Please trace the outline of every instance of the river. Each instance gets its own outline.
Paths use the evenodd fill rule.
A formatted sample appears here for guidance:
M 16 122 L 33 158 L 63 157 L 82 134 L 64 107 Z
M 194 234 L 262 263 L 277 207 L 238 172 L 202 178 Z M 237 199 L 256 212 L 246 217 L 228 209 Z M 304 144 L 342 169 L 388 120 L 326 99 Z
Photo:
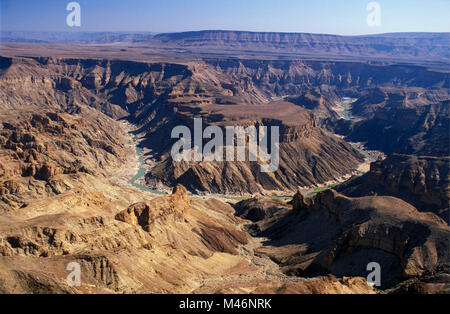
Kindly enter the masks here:
M 358 99 L 354 99 L 347 97 L 345 97 L 341 99 L 341 100 L 338 104 L 342 107 L 343 111 L 342 115 L 344 119 L 348 121 L 352 120 L 352 104 Z M 365 149 L 363 144 L 359 143 L 351 143 L 351 144 L 355 150 L 356 150 L 360 153 L 365 157 L 371 160 L 372 162 L 378 160 L 380 155 L 379 152 L 371 151 L 370 152 L 366 150 Z
M 339 104 L 343 107 L 343 118 L 348 121 L 352 120 L 351 119 L 352 104 L 356 101 L 355 99 L 344 97 Z
M 135 135 L 133 138 L 133 142 L 135 143 L 136 147 L 136 151 L 139 157 L 139 163 L 140 167 L 137 173 L 129 182 L 133 187 L 137 188 L 142 191 L 151 193 L 164 195 L 167 194 L 167 193 L 151 189 L 149 187 L 142 185 L 138 183 L 140 179 L 144 177 L 146 173 L 145 162 L 143 155 L 143 149 L 137 145 L 137 141 Z
M 137 173 L 129 182 L 132 186 L 142 191 L 161 195 L 165 195 L 168 193 L 152 189 L 146 186 L 138 183 L 145 176 L 147 169 L 145 166 L 145 160 L 143 154 L 143 150 L 137 143 L 136 136 L 133 136 L 133 141 L 136 146 L 136 151 L 139 156 L 139 163 L 140 167 Z M 343 112 L 342 113 L 342 117 L 349 122 L 352 118 L 352 105 L 355 101 L 355 99 L 345 97 L 337 104 L 341 107 L 339 111 Z M 369 152 L 364 149 L 363 145 L 356 143 L 351 143 L 354 149 L 361 153 L 364 156 L 372 161 L 376 161 L 378 157 Z M 340 184 L 341 183 L 334 183 L 334 184 L 327 186 L 314 189 L 310 195 L 310 197 L 324 190 L 332 188 Z M 234 196 L 221 196 L 224 198 L 230 199 L 234 199 Z M 284 198 L 288 198 L 287 196 Z

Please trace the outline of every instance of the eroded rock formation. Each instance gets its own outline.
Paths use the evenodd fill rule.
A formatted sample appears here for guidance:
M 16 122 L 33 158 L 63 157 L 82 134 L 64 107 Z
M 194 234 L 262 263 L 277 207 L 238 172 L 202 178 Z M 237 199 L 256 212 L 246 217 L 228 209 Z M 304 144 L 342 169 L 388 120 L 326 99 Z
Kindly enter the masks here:
M 383 161 L 379 161 L 371 165 L 371 169 L 369 173 L 361 177 L 355 178 L 337 187 L 338 191 L 348 196 L 359 197 L 366 195 L 379 195 L 394 196 L 402 199 L 413 205 L 422 212 L 433 212 L 439 216 L 448 223 L 449 215 L 450 190 L 449 181 L 449 165 L 450 159 L 447 157 L 433 157 L 393 154 Z
M 331 274 L 338 276 L 363 276 L 369 263 L 376 262 L 382 266 L 383 287 L 391 287 L 405 280 L 422 277 L 426 272 L 441 268 L 448 269 L 448 241 L 450 230 L 446 222 L 433 213 L 421 213 L 411 205 L 397 198 L 384 196 L 369 196 L 357 198 L 346 197 L 332 190 L 319 193 L 309 204 L 305 202 L 303 196 L 297 195 L 294 199 L 294 210 L 285 211 L 283 216 L 271 221 L 256 221 L 257 229 L 254 224 L 247 227 L 251 230 L 258 230 L 257 235 L 271 238 L 266 247 L 260 248 L 259 252 L 268 255 L 282 267 L 287 274 L 299 276 L 307 276 Z

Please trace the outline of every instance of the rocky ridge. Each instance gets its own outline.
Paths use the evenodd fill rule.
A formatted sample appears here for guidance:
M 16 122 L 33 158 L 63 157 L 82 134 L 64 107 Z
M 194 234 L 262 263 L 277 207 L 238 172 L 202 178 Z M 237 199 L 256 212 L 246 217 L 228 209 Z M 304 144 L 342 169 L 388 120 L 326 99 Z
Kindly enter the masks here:
M 27 208 L 27 218 L 18 214 L 0 216 L 0 230 L 2 237 L 0 244 L 0 292 L 5 293 L 263 293 L 374 293 L 362 278 L 317 277 L 313 279 L 291 278 L 283 275 L 269 259 L 256 256 L 253 250 L 262 244 L 247 235 L 241 228 L 243 221 L 233 215 L 233 209 L 227 204 L 213 199 L 205 200 L 189 197 L 186 189 L 179 185 L 170 196 L 148 198 L 149 194 L 134 193 L 146 201 L 132 204 L 124 210 L 120 203 L 103 198 L 103 202 L 98 202 L 102 198 L 100 192 L 96 197 L 97 202 L 67 208 L 70 199 L 87 201 L 88 194 L 72 191 L 55 198 L 48 198 L 54 202 L 45 204 L 48 211 L 53 210 L 53 214 L 40 213 L 38 203 Z M 69 287 L 66 282 L 68 264 L 75 262 L 81 266 L 82 282 L 81 287 Z M 89 213 L 79 209 L 89 206 Z
M 346 197 L 332 190 L 318 194 L 312 201 L 306 199 L 299 193 L 294 197 L 292 210 L 283 206 L 279 207 L 279 217 L 275 219 L 265 218 L 257 221 L 247 227 L 253 234 L 269 238 L 268 243 L 257 251 L 266 255 L 278 263 L 285 273 L 301 277 L 328 274 L 339 276 L 360 276 L 366 273 L 366 266 L 372 262 L 380 263 L 382 270 L 382 284 L 384 288 L 392 287 L 404 281 L 422 277 L 425 273 L 440 269 L 448 273 L 448 239 L 450 230 L 447 223 L 433 213 L 421 213 L 411 205 L 397 198 L 382 196 L 368 196 L 357 198 Z M 448 288 L 448 281 L 440 282 L 438 280 L 435 287 Z

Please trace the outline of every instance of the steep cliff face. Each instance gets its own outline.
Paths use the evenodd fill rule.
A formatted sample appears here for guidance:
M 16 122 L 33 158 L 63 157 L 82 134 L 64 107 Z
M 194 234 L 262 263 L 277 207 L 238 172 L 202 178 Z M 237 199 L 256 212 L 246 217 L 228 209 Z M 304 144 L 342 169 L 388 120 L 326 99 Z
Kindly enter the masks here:
M 445 101 L 449 98 L 448 90 L 444 89 L 428 89 L 417 86 L 407 86 L 403 87 L 386 87 L 368 88 L 367 90 L 363 91 L 356 102 L 352 103 L 352 115 L 359 118 L 366 119 L 371 119 L 377 111 L 383 108 L 388 109 L 409 109 L 425 107 Z
M 232 207 L 224 202 L 212 199 L 189 198 L 186 188 L 178 186 L 170 196 L 154 198 L 150 195 L 122 187 L 115 187 L 123 195 L 117 200 L 108 199 L 101 192 L 91 193 L 78 189 L 42 201 L 34 202 L 25 210 L 0 216 L 0 293 L 264 293 L 375 293 L 362 278 L 349 278 L 321 277 L 312 279 L 292 278 L 284 276 L 272 261 L 254 254 L 254 247 L 262 245 L 242 231 L 241 225 L 245 222 L 234 216 Z M 70 273 L 66 266 L 72 263 L 79 263 L 81 270 L 81 287 L 69 287 L 66 278 Z M 127 201 L 127 195 L 134 198 Z
M 3 90 L 1 101 L 2 108 L 21 108 L 29 106 L 38 106 L 48 108 L 56 108 L 69 109 L 76 104 L 84 104 L 95 108 L 115 118 L 119 118 L 133 114 L 139 109 L 139 102 L 152 101 L 162 94 L 166 94 L 181 80 L 190 73 L 186 66 L 171 64 L 152 64 L 122 61 L 70 59 L 63 60 L 55 58 L 14 59 L 2 58 L 3 68 L 0 81 Z
M 160 163 L 150 170 L 146 177 L 147 183 L 151 186 L 159 186 L 161 183 L 169 187 L 175 183 L 184 184 L 189 190 L 201 193 L 229 193 L 233 194 L 248 193 L 268 193 L 276 191 L 296 191 L 299 186 L 309 186 L 321 182 L 339 179 L 344 174 L 357 173 L 357 168 L 365 159 L 351 146 L 332 134 L 315 126 L 314 120 L 309 116 L 302 126 L 289 126 L 281 123 L 280 132 L 280 139 L 279 168 L 273 172 L 265 173 L 261 171 L 261 163 L 251 162 L 235 162 L 231 161 L 217 162 L 175 162 L 170 155 L 163 155 Z M 244 125 L 271 125 L 270 122 L 233 119 L 233 124 Z M 280 125 L 279 121 L 274 125 Z M 248 161 L 248 150 L 246 154 Z
M 86 185 L 91 180 L 107 176 L 115 169 L 126 162 L 132 149 L 127 143 L 126 132 L 122 125 L 91 108 L 79 107 L 79 113 L 70 114 L 54 110 L 50 111 L 40 110 L 38 114 L 30 110 L 0 111 L 0 146 L 1 150 L 0 159 L 0 208 L 2 212 L 27 206 L 30 201 L 60 194 L 68 190 Z
M 108 200 L 102 193 L 69 192 L 56 198 L 48 198 L 45 204 L 46 212 L 39 212 L 43 204 L 34 203 L 26 209 L 26 213 L 16 213 L 0 217 L 0 227 L 2 238 L 0 249 L 2 272 L 0 291 L 5 292 L 48 293 L 63 292 L 79 293 L 94 292 L 127 293 L 186 292 L 198 287 L 202 277 L 227 272 L 230 268 L 242 266 L 242 271 L 252 269 L 238 253 L 237 248 L 248 241 L 247 235 L 239 229 L 239 222 L 232 214 L 232 210 L 227 204 L 217 201 L 190 200 L 185 188 L 180 186 L 170 196 L 146 200 L 123 210 L 124 197 L 120 202 Z M 83 287 L 71 288 L 66 283 L 66 265 L 74 261 L 81 265 Z M 152 209 L 139 211 L 139 204 L 147 204 Z M 145 197 L 138 192 L 134 192 L 137 197 Z M 96 202 L 88 200 L 95 197 Z M 132 191 L 124 189 L 123 193 Z M 213 266 L 220 263 L 220 267 Z
M 357 60 L 366 59 L 378 61 L 382 60 L 425 63 L 439 63 L 448 62 L 449 33 L 395 33 L 360 36 L 343 36 L 323 34 L 258 32 L 211 30 L 178 33 L 154 34 L 146 32 L 125 33 L 121 32 L 41 32 L 1 31 L 0 36 L 0 41 L 9 43 L 90 45 L 82 47 L 86 50 L 91 50 L 95 43 L 104 46 L 102 52 L 109 51 L 113 49 L 124 50 L 128 54 L 133 50 L 142 49 L 145 56 L 156 50 L 160 55 L 170 55 L 176 49 L 186 55 L 194 54 L 194 58 L 200 54 L 216 54 L 243 56 L 254 58 L 263 55 L 273 58 L 279 56 L 297 58 L 323 58 L 329 60 L 335 58 L 341 60 Z M 118 42 L 124 44 L 115 46 Z
M 316 127 L 308 112 L 289 104 L 268 104 L 267 100 L 278 92 L 276 87 L 267 90 L 266 83 L 252 82 L 253 70 L 244 70 L 240 74 L 214 68 L 210 64 L 200 63 L 190 65 L 164 64 L 148 64 L 135 62 L 39 58 L 35 59 L 4 59 L 5 66 L 2 75 L 1 83 L 4 90 L 1 103 L 3 108 L 18 108 L 45 103 L 47 108 L 56 108 L 75 113 L 78 105 L 89 105 L 115 118 L 127 115 L 132 122 L 141 127 L 140 131 L 147 136 L 142 144 L 152 151 L 153 156 L 161 161 L 150 176 L 170 186 L 180 183 L 186 184 L 189 189 L 204 192 L 256 192 L 266 190 L 278 190 L 295 189 L 300 184 L 312 184 L 332 180 L 353 171 L 362 160 L 358 153 L 343 141 Z M 188 167 L 182 164 L 173 164 L 167 155 L 173 142 L 170 138 L 172 128 L 177 125 L 191 125 L 194 117 L 203 117 L 206 124 L 231 121 L 236 125 L 240 122 L 247 124 L 271 121 L 282 127 L 281 171 L 275 176 L 260 176 L 257 164 L 246 164 L 241 166 L 221 164 L 216 166 L 203 163 Z M 289 161 L 293 153 L 302 155 L 298 163 Z M 226 167 L 229 178 L 223 180 L 221 175 Z M 240 177 L 242 182 L 236 185 L 235 179 Z
M 221 225 L 205 216 L 193 218 L 190 213 L 191 203 L 186 188 L 179 184 L 174 190 L 172 195 L 168 197 L 156 198 L 147 204 L 141 203 L 133 205 L 126 210 L 116 215 L 116 219 L 135 226 L 140 226 L 144 231 L 149 232 L 153 239 L 161 243 L 170 243 L 173 248 L 185 251 L 192 255 L 208 258 L 212 256 L 214 252 L 222 252 L 237 255 L 239 246 L 243 244 L 247 244 L 248 239 L 245 233 L 236 228 L 232 228 L 228 225 Z M 190 234 L 187 230 L 191 230 Z
M 344 141 L 319 127 L 325 124 L 331 131 L 339 120 L 332 107 L 338 96 L 347 93 L 354 96 L 366 94 L 366 89 L 378 88 L 391 99 L 404 86 L 408 86 L 406 96 L 412 99 L 413 90 L 434 89 L 428 95 L 415 97 L 424 101 L 423 107 L 411 102 L 404 106 L 392 106 L 397 101 L 382 102 L 379 110 L 372 110 L 374 118 L 349 124 L 344 133 L 353 141 L 368 142 L 368 147 L 390 153 L 394 151 L 445 154 L 446 128 L 449 122 L 442 118 L 448 110 L 448 102 L 434 103 L 443 99 L 449 80 L 448 73 L 429 69 L 425 67 L 344 62 L 238 60 L 228 59 L 211 59 L 186 64 L 150 63 L 120 61 L 45 58 L 3 58 L 0 82 L 3 92 L 0 96 L 0 106 L 5 109 L 35 107 L 76 112 L 81 105 L 91 106 L 114 118 L 126 117 L 139 128 L 139 133 L 143 135 L 142 145 L 150 152 L 148 157 L 156 161 L 156 166 L 147 176 L 147 182 L 152 185 L 162 184 L 172 186 L 182 182 L 192 191 L 211 192 L 244 192 L 251 193 L 274 190 L 296 190 L 298 186 L 322 183 L 353 173 L 363 158 Z M 169 153 L 174 142 L 170 137 L 172 129 L 178 125 L 192 126 L 194 117 L 203 119 L 205 125 L 268 124 L 281 126 L 280 169 L 273 175 L 260 174 L 256 163 L 174 163 L 170 158 Z M 295 104 L 278 100 L 291 95 Z M 369 104 L 363 101 L 361 112 L 369 112 Z M 400 138 L 396 144 L 388 140 L 394 137 Z M 402 116 L 401 123 L 396 123 L 398 116 Z M 373 134 L 384 134 L 374 138 Z
M 395 196 L 404 200 L 412 204 L 421 211 L 428 212 L 433 212 L 448 222 L 449 216 L 450 186 L 449 183 L 449 157 L 428 157 L 393 154 L 386 159 L 372 164 L 370 172 L 362 177 L 353 179 L 336 188 L 338 191 L 348 196 L 357 197 L 368 195 L 384 195 Z
M 226 74 L 230 78 L 248 77 L 254 85 L 266 91 L 274 91 L 276 96 L 291 95 L 299 95 L 308 90 L 318 88 L 332 90 L 358 89 L 361 91 L 367 88 L 382 87 L 398 87 L 447 88 L 449 81 L 448 72 L 433 70 L 423 66 L 412 66 L 392 64 L 373 64 L 361 62 L 331 62 L 288 60 L 289 61 L 275 60 L 271 61 L 257 60 L 212 59 L 205 61 L 215 69 Z
M 259 53 L 268 52 L 296 53 L 309 56 L 313 55 L 317 57 L 322 56 L 333 57 L 390 59 L 417 60 L 425 60 L 448 61 L 448 40 L 450 35 L 446 33 L 440 33 L 428 34 L 424 33 L 386 34 L 371 36 L 344 36 L 298 33 L 279 33 L 232 31 L 206 31 L 160 34 L 152 38 L 149 42 L 156 44 L 160 43 L 166 46 L 173 46 L 194 49 L 198 51 L 217 50 L 254 51 Z
M 368 148 L 382 151 L 388 154 L 394 153 L 407 154 L 413 154 L 431 156 L 450 156 L 448 144 L 450 140 L 448 131 L 449 127 L 448 114 L 449 116 L 450 101 L 446 100 L 431 104 L 427 106 L 405 107 L 383 107 L 375 111 L 372 117 L 366 120 L 358 122 L 352 127 L 347 138 L 352 141 L 360 142 L 365 142 Z
M 1 67 L 2 108 L 18 108 L 39 103 L 43 106 L 66 107 L 74 103 L 87 103 L 112 115 L 128 114 L 137 115 L 144 121 L 143 111 L 149 111 L 150 105 L 165 102 L 178 107 L 185 105 L 200 107 L 213 104 L 262 104 L 283 96 L 298 96 L 313 91 L 314 97 L 322 97 L 321 93 L 333 98 L 335 93 L 356 92 L 365 94 L 366 89 L 382 87 L 410 90 L 415 89 L 415 94 L 424 95 L 431 102 L 431 94 L 436 93 L 435 100 L 439 100 L 439 90 L 447 87 L 450 83 L 448 73 L 419 66 L 412 66 L 373 64 L 358 62 L 279 61 L 222 59 L 218 58 L 184 64 L 154 63 L 81 59 L 38 58 L 0 58 Z M 412 90 L 407 97 L 414 98 Z M 423 90 L 433 88 L 434 92 Z
M 263 216 L 248 228 L 260 236 L 269 237 L 270 241 L 258 252 L 268 255 L 280 265 L 287 274 L 301 276 L 310 276 L 320 274 L 351 275 L 351 276 L 367 274 L 366 268 L 369 263 L 375 262 L 381 265 L 382 287 L 391 287 L 407 279 L 418 278 L 425 274 L 448 266 L 448 239 L 450 232 L 447 223 L 432 213 L 421 213 L 411 205 L 394 197 L 370 196 L 355 198 L 346 197 L 332 190 L 321 193 L 311 201 L 307 201 L 299 194 L 294 198 L 293 209 L 286 211 L 283 206 L 278 207 L 282 216 L 274 220 Z M 441 285 L 436 281 L 436 289 Z M 259 202 L 255 207 L 260 207 Z M 444 288 L 448 286 L 448 281 Z

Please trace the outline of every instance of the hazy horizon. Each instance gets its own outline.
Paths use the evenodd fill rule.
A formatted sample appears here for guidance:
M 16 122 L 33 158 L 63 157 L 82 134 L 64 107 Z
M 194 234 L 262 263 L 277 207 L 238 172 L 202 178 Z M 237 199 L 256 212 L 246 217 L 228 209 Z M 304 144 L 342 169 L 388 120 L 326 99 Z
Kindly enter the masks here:
M 91 33 L 104 32 L 145 33 L 165 33 L 210 30 L 222 30 L 256 32 L 306 33 L 350 36 L 355 35 L 372 35 L 376 34 L 421 32 L 426 33 L 450 33 L 450 22 L 447 15 L 450 10 L 450 1 L 443 0 L 429 1 L 421 0 L 377 1 L 381 9 L 380 26 L 369 26 L 366 17 L 372 12 L 366 7 L 372 0 L 356 0 L 340 1 L 324 0 L 313 3 L 301 0 L 286 0 L 268 1 L 246 0 L 215 1 L 195 0 L 187 2 L 179 0 L 157 1 L 130 0 L 125 3 L 118 0 L 105 1 L 77 0 L 81 7 L 81 27 L 69 27 L 66 23 L 66 18 L 69 13 L 65 8 L 70 1 L 50 0 L 43 2 L 33 2 L 22 0 L 2 0 L 0 7 L 0 31 L 39 32 L 84 32 Z
M 105 30 L 92 31 L 86 30 L 66 30 L 60 31 L 52 30 L 54 31 L 44 30 L 40 31 L 28 30 L 1 30 L 0 28 L 0 32 L 23 33 L 59 33 L 84 34 L 82 33 L 89 34 L 114 33 L 117 34 L 145 34 L 154 35 L 176 33 L 204 32 L 238 32 L 259 33 L 302 34 L 324 35 L 349 37 L 368 36 L 375 36 L 393 34 L 450 34 L 450 31 L 435 32 L 433 31 L 427 32 L 423 31 L 399 32 L 368 33 L 359 34 L 351 35 L 347 35 L 328 33 L 302 32 L 289 32 L 265 31 L 255 31 L 239 29 L 209 29 L 191 30 L 187 29 L 174 32 L 163 32 L 145 31 L 125 30 L 121 31 Z

